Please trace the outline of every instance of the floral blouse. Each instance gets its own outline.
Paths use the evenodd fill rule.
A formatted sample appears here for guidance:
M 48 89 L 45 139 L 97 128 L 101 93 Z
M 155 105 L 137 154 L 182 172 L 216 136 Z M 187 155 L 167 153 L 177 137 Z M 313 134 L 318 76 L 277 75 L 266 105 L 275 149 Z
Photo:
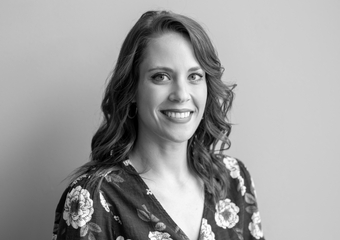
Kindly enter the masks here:
M 76 240 L 80 239 L 86 240 L 189 240 L 185 234 L 168 215 L 127 159 L 123 165 L 123 170 L 112 171 L 102 176 L 99 183 L 95 185 L 88 184 L 92 173 L 84 174 L 71 183 L 62 196 L 56 210 L 53 234 L 53 240 L 60 240 L 69 239 Z M 227 198 L 220 200 L 215 206 L 209 193 L 205 190 L 205 198 L 199 240 L 245 240 L 264 239 L 261 227 L 261 220 L 256 201 L 254 185 L 249 173 L 241 161 L 231 157 L 225 156 L 223 161 L 230 174 L 230 187 Z

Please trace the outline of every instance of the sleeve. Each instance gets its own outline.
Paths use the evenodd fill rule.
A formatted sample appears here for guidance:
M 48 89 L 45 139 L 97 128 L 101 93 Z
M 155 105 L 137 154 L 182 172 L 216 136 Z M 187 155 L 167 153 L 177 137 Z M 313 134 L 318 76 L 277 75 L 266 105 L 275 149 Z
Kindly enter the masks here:
M 264 240 L 264 235 L 263 233 L 261 219 L 259 211 L 256 197 L 256 193 L 253 180 L 249 172 L 245 166 L 241 161 L 237 160 L 240 169 L 239 182 L 238 189 L 241 194 L 242 202 L 240 211 L 243 216 L 243 233 L 244 239 L 254 240 L 255 239 L 260 240 L 258 239 Z
M 88 184 L 89 177 L 83 175 L 73 182 L 64 192 L 56 209 L 54 227 L 52 240 L 63 240 L 70 239 L 74 240 L 83 239 L 97 240 L 114 239 L 113 235 L 114 233 L 112 226 L 112 217 L 108 208 L 107 204 L 100 191 L 97 184 Z

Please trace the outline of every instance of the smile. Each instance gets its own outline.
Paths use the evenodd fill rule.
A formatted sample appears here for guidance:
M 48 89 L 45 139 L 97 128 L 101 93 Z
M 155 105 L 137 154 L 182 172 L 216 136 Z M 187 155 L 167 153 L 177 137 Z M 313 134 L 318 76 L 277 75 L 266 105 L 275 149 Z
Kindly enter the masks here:
M 168 116 L 168 117 L 173 118 L 181 119 L 186 118 L 190 116 L 190 111 L 186 112 L 175 112 L 169 111 L 165 111 L 162 113 Z
M 159 111 L 164 115 L 165 115 L 167 119 L 175 123 L 185 123 L 190 121 L 192 116 L 194 112 L 190 109 L 167 109 L 169 110 L 165 110 Z

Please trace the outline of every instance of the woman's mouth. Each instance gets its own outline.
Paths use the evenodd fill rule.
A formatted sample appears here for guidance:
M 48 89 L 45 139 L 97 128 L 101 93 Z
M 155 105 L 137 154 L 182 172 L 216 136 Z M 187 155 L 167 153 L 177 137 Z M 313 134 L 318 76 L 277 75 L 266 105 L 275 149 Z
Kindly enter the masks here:
M 170 118 L 181 119 L 187 118 L 194 112 L 192 111 L 178 112 L 173 111 L 169 111 L 165 110 L 166 111 L 161 111 L 163 114 Z

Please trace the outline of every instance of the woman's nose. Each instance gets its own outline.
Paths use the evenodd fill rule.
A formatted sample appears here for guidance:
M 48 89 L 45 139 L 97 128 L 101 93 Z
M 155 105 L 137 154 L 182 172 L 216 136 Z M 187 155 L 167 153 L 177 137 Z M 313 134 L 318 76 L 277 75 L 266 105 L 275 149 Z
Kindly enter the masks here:
M 173 88 L 171 94 L 169 95 L 169 99 L 170 101 L 179 102 L 185 102 L 190 100 L 191 98 L 191 96 L 189 92 L 188 91 L 188 87 L 186 81 L 180 80 L 181 81 L 177 81 L 173 86 Z

